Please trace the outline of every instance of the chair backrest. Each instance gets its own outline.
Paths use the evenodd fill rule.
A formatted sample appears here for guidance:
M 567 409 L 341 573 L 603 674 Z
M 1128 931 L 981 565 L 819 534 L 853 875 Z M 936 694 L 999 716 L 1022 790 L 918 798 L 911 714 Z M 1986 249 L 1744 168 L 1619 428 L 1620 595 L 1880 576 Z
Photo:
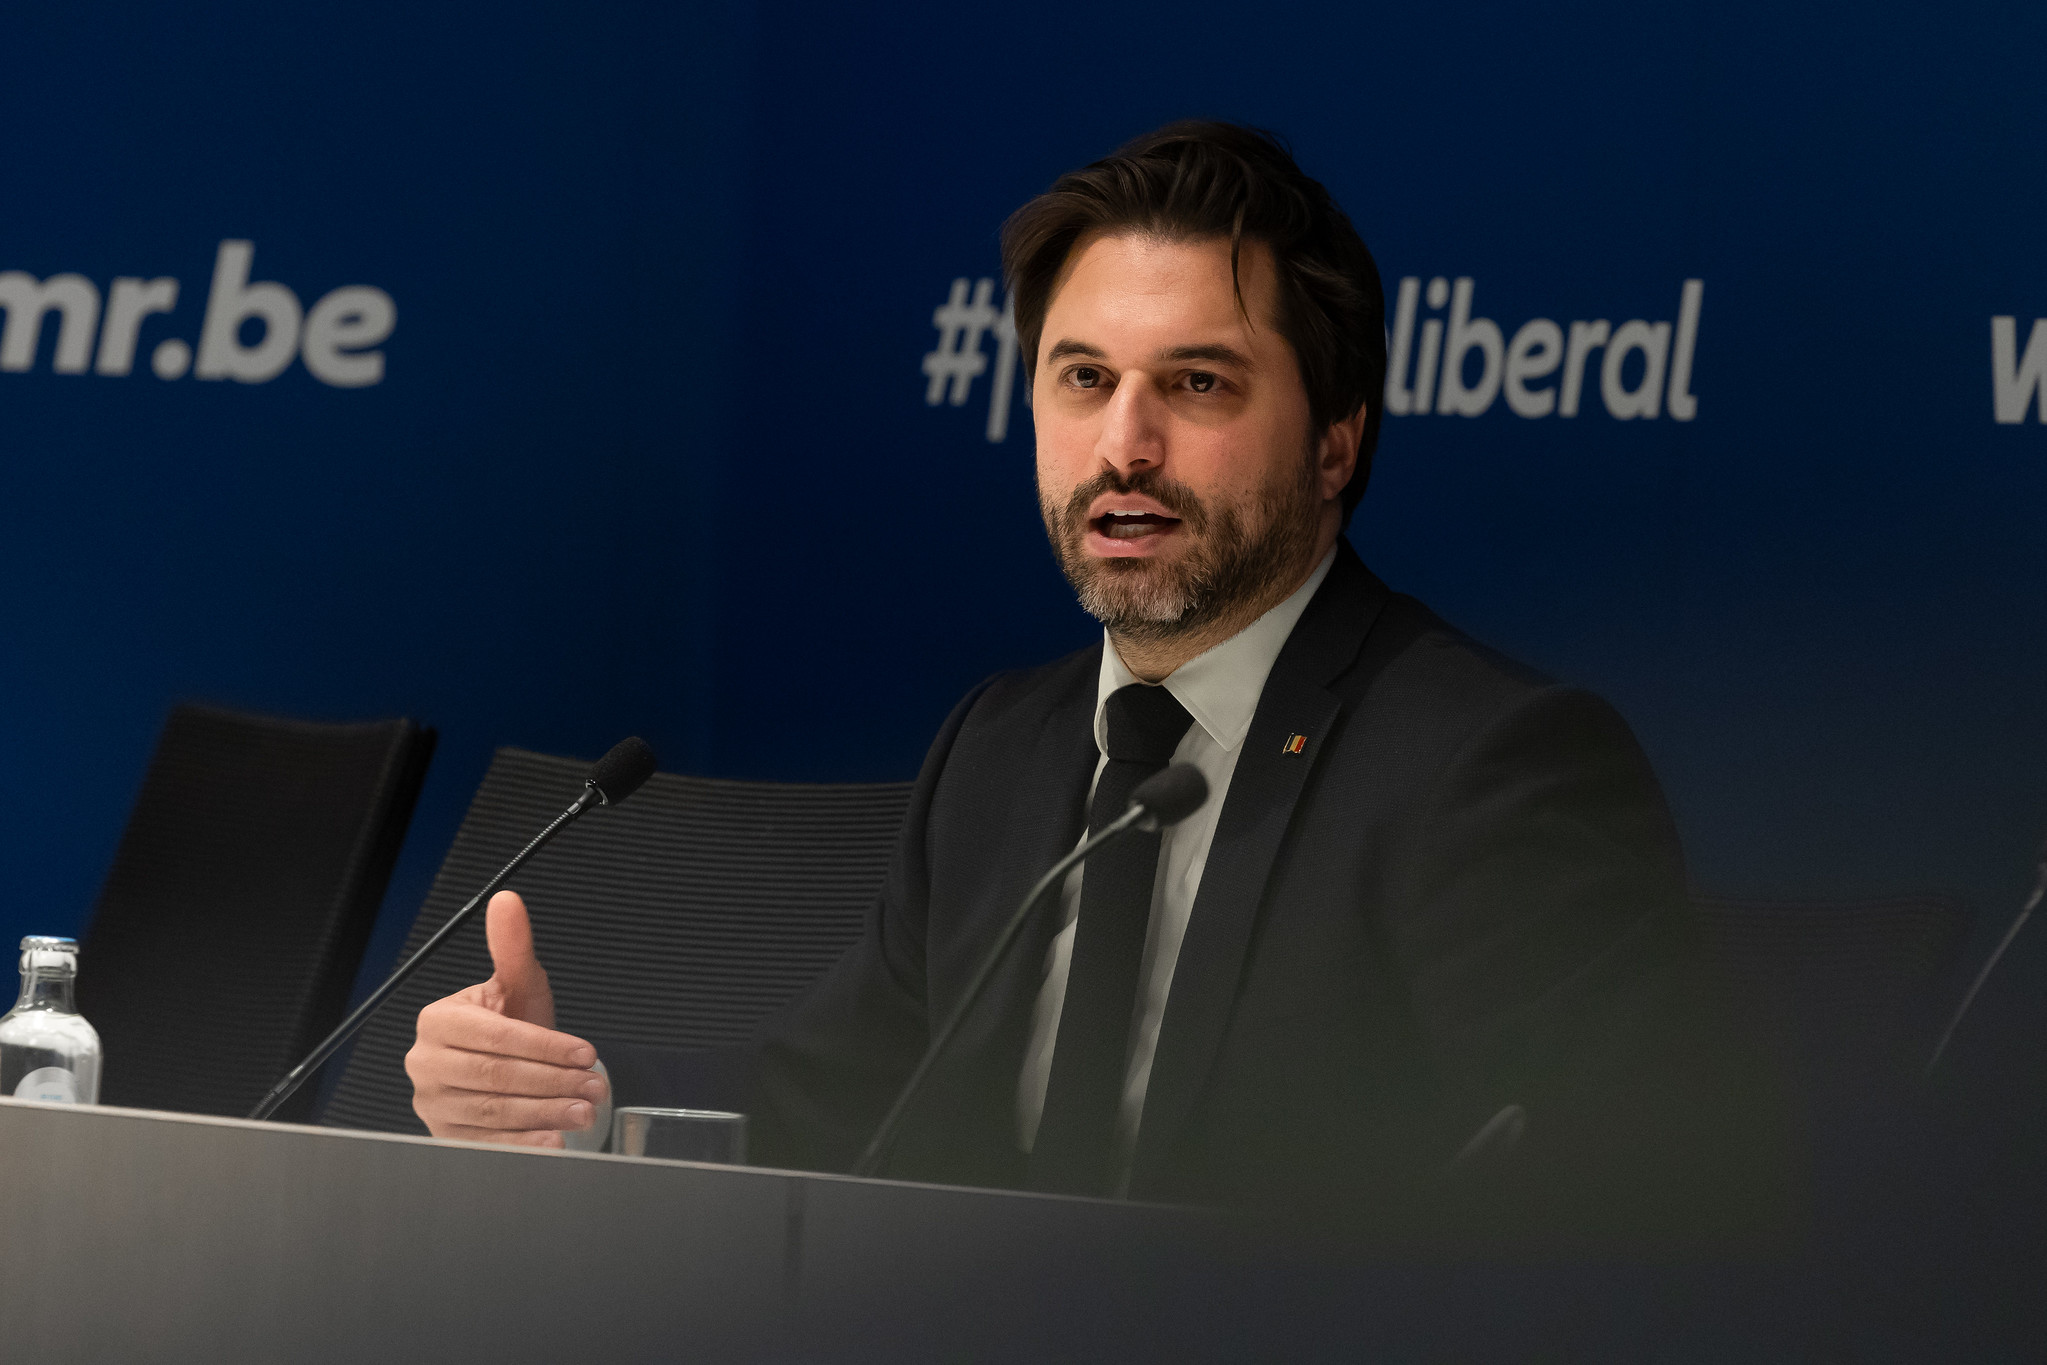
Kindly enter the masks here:
M 182 704 L 170 713 L 84 938 L 78 991 L 80 1010 L 102 1036 L 105 1056 L 101 1099 L 108 1104 L 234 1116 L 245 1115 L 282 1073 L 340 1020 L 430 760 L 436 734 L 406 719 L 357 724 L 316 723 Z M 281 1117 L 304 1117 L 304 1104 Z
M 1698 902 L 1707 958 L 1726 1002 L 1751 1024 L 1759 1038 L 1810 1099 L 1901 1079 L 1909 1065 L 1923 1063 L 1933 1042 L 1944 995 L 1936 995 L 1968 930 L 1970 917 L 1964 903 L 1950 895 L 1924 894 L 1856 902 L 1775 902 L 1707 898 Z
M 555 994 L 558 1027 L 604 1044 L 609 1039 L 683 1054 L 742 1046 L 759 1022 L 820 976 L 855 938 L 880 886 L 907 808 L 911 784 L 790 784 L 725 781 L 658 773 L 626 803 L 590 812 L 539 853 L 509 884 L 528 900 L 539 954 Z M 504 748 L 495 757 L 406 942 L 409 955 L 579 791 L 587 763 Z M 490 976 L 481 916 L 446 944 L 366 1026 L 319 1121 L 330 1126 L 418 1133 L 403 1063 L 421 1006 Z

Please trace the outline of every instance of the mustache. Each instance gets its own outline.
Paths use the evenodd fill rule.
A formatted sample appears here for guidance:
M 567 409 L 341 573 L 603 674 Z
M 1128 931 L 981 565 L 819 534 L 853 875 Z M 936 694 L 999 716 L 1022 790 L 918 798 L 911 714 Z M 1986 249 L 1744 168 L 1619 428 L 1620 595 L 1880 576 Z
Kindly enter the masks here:
M 1140 494 L 1153 499 L 1197 532 L 1205 529 L 1209 518 L 1206 507 L 1192 490 L 1155 470 L 1143 470 L 1126 478 L 1114 471 L 1105 471 L 1078 484 L 1070 496 L 1064 514 L 1065 530 L 1076 533 L 1085 523 L 1089 506 L 1104 493 Z

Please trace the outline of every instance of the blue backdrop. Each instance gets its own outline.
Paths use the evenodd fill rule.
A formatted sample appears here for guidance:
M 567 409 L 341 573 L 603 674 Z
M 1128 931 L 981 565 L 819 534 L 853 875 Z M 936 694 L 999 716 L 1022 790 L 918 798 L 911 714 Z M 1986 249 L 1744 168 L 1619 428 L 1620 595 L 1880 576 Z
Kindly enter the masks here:
M 950 703 L 987 672 L 1052 657 L 1089 640 L 1037 527 L 1022 386 L 997 406 L 1004 357 L 995 235 L 1004 214 L 1059 173 L 1170 117 L 1216 115 L 1278 128 L 1349 210 L 1414 313 L 1374 481 L 1351 535 L 1377 571 L 1487 641 L 1613 698 L 1639 730 L 1674 800 L 1699 883 L 1717 891 L 1804 896 L 1945 887 L 2001 908 L 2047 820 L 2047 569 L 2038 528 L 2047 499 L 2047 337 L 2026 349 L 2047 302 L 2038 7 L 1704 5 L 1175 7 L 859 14 L 804 4 L 523 6 L 416 1 L 284 14 L 276 6 L 19 8 L 2 21 L 0 285 L 0 776 L 18 803 L 0 838 L 0 939 L 82 925 L 169 703 L 183 696 L 317 718 L 415 714 L 444 735 L 379 938 L 401 934 L 495 745 L 594 755 L 623 732 L 645 733 L 672 768 L 755 778 L 907 777 Z

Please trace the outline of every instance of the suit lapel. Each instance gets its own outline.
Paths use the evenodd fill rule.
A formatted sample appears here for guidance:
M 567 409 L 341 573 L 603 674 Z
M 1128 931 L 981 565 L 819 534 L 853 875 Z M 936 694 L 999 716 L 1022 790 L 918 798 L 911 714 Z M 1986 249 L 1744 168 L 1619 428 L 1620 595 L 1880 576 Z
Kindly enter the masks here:
M 1327 686 L 1353 661 L 1388 593 L 1344 540 L 1339 542 L 1338 559 L 1274 663 L 1233 773 L 1176 965 L 1147 1091 L 1134 1175 L 1142 1181 L 1152 1156 L 1167 1149 L 1184 1127 L 1212 1068 L 1227 1029 L 1261 903 L 1303 787 L 1316 765 L 1341 703 Z
M 990 832 L 990 855 L 1001 858 L 991 894 L 977 897 L 973 923 L 962 937 L 974 950 L 961 960 L 958 978 L 949 982 L 937 1017 L 950 1008 L 971 969 L 1044 870 L 1073 848 L 1084 828 L 1086 795 L 1099 754 L 1092 734 L 1099 660 L 1096 666 L 1080 672 L 1068 693 L 1056 700 L 1012 770 L 1016 790 L 1007 829 Z M 1012 1097 L 1033 1006 L 1043 978 L 1043 961 L 1059 920 L 1060 906 L 1056 895 L 1034 916 L 1004 959 L 981 1001 L 965 1022 L 952 1054 L 1006 1077 L 1006 1094 Z

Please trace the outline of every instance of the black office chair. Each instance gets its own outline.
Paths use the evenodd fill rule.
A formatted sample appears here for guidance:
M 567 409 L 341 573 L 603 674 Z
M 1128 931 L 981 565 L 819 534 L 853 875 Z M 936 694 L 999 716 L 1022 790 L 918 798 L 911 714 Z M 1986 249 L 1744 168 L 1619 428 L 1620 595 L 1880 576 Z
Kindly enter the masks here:
M 236 1117 L 245 1114 L 290 1065 L 340 1019 L 434 749 L 435 733 L 406 719 L 356 724 L 315 723 L 184 704 L 172 709 L 82 943 L 78 1005 L 104 1041 L 103 1103 Z M 311 1110 L 303 1104 L 280 1117 L 303 1119 Z
M 744 1044 L 758 1023 L 821 975 L 855 937 L 879 887 L 907 808 L 911 784 L 790 784 L 726 781 L 658 773 L 626 803 L 583 816 L 511 880 L 531 910 L 537 952 L 551 979 L 559 1027 L 594 1042 L 611 1071 L 618 1102 L 678 1102 L 723 1108 L 737 1099 Z M 409 935 L 405 951 L 411 952 L 579 791 L 587 764 L 514 749 L 499 750 Z M 491 970 L 480 915 L 398 991 L 365 1028 L 320 1119 L 327 1126 L 418 1133 L 403 1063 L 421 1006 L 489 976 Z M 640 1093 L 643 1076 L 657 1072 L 698 1088 L 688 1095 Z
M 1708 967 L 1725 1007 L 1750 1025 L 1753 1034 L 1812 1106 L 1875 1089 L 1895 1088 L 1924 1063 L 1940 1026 L 1947 995 L 1941 990 L 1971 920 L 1963 903 L 1951 896 L 1924 894 L 1858 902 L 1806 903 L 1701 898 L 1697 903 Z

